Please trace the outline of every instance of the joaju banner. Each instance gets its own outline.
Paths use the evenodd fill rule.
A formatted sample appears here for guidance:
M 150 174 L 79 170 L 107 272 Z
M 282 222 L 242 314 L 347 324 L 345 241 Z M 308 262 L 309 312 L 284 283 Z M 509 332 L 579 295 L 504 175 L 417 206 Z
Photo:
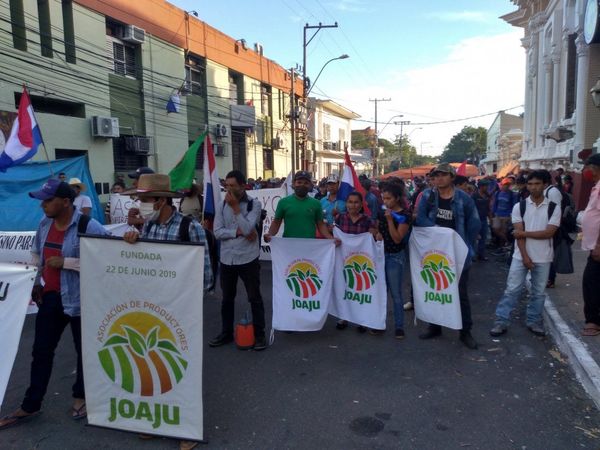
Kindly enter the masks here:
M 414 227 L 409 241 L 411 276 L 414 297 L 415 317 L 421 320 L 455 329 L 462 329 L 462 322 L 458 284 L 468 253 L 468 248 L 460 236 L 452 229 L 440 227 Z
M 89 424 L 131 431 L 195 440 L 203 440 L 202 362 L 203 332 L 203 276 L 204 246 L 163 242 L 141 242 L 131 245 L 121 240 L 106 238 L 81 237 L 81 284 L 83 360 L 88 418 Z
M 332 240 L 288 238 L 273 237 L 270 243 L 273 266 L 273 318 L 272 326 L 273 330 L 298 331 L 316 331 L 321 329 L 327 317 L 333 290 L 333 276 L 335 260 L 335 246 Z
M 387 289 L 385 277 L 385 262 L 383 242 L 375 242 L 371 234 L 367 233 L 352 235 L 341 232 L 338 228 L 334 228 L 334 235 L 341 240 L 342 244 L 336 250 L 336 259 L 334 281 L 334 290 L 335 296 L 330 307 L 330 313 L 338 318 L 371 328 L 386 329 L 387 295 Z

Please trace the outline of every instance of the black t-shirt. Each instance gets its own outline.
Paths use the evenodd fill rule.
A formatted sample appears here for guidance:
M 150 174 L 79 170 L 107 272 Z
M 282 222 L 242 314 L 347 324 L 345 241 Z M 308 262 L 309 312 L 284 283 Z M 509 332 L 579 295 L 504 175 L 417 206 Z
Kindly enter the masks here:
M 378 227 L 381 234 L 383 238 L 384 244 L 384 249 L 385 253 L 397 253 L 403 250 L 406 246 L 406 242 L 402 242 L 398 244 L 394 242 L 389 231 L 388 227 L 388 223 L 384 212 L 380 211 L 378 214 Z M 405 211 L 395 213 L 405 217 L 405 223 L 410 226 L 410 222 L 412 218 L 410 214 Z M 397 227 L 398 222 L 394 219 L 394 223 Z
M 436 225 L 443 227 L 455 229 L 455 220 L 453 216 L 452 203 L 452 198 L 444 199 L 438 196 L 438 210 L 436 220 Z

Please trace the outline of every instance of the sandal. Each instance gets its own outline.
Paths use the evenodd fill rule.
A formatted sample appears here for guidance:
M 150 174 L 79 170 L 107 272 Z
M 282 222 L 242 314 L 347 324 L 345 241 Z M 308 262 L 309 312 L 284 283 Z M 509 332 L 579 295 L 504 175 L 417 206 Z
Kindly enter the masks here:
M 71 418 L 74 420 L 79 420 L 84 418 L 87 417 L 87 411 L 85 401 L 81 406 L 80 408 L 75 408 L 74 405 L 71 409 Z
M 23 410 L 18 410 L 11 414 L 4 417 L 0 419 L 0 430 L 2 430 L 26 421 L 40 414 L 40 411 L 32 413 L 25 413 L 25 415 L 19 415 L 16 413 Z
M 588 323 L 584 325 L 582 333 L 583 336 L 595 336 L 600 335 L 600 327 L 596 324 L 592 323 Z

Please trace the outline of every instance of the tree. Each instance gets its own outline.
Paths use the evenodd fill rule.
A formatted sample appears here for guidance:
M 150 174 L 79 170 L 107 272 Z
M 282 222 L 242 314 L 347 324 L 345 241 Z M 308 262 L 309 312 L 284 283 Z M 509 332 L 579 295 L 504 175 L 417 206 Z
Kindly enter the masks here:
M 453 136 L 440 157 L 440 162 L 462 162 L 467 160 L 473 164 L 478 165 L 485 155 L 487 142 L 487 130 L 482 127 L 465 126 L 461 131 Z

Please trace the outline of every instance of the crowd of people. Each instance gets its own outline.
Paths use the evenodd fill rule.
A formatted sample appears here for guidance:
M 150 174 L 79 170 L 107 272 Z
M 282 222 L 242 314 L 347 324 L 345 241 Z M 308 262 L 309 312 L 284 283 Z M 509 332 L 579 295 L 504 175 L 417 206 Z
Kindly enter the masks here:
M 360 175 L 360 187 L 342 199 L 339 192 L 340 181 L 337 174 L 331 174 L 317 183 L 308 171 L 295 172 L 292 182 L 293 194 L 279 200 L 274 217 L 263 238 L 267 243 L 283 228 L 283 238 L 334 239 L 334 226 L 349 234 L 369 233 L 384 246 L 385 276 L 393 311 L 394 338 L 404 339 L 404 311 L 413 308 L 412 298 L 405 300 L 404 272 L 408 262 L 408 237 L 412 227 L 444 227 L 454 229 L 469 249 L 458 283 L 463 327 L 457 336 L 468 349 L 478 349 L 478 344 L 470 332 L 473 324 L 469 299 L 469 274 L 473 263 L 487 261 L 489 247 L 496 256 L 505 256 L 510 268 L 504 292 L 498 301 L 495 320 L 490 330 L 491 336 L 499 336 L 507 332 L 510 319 L 530 275 L 526 325 L 536 336 L 545 336 L 542 312 L 547 289 L 555 286 L 557 234 L 566 239 L 573 230 L 569 220 L 575 213 L 572 199 L 573 179 L 562 171 L 530 170 L 498 179 L 494 176 L 481 177 L 477 180 L 458 175 L 451 164 L 441 163 L 426 176 L 407 180 L 389 178 L 382 182 Z M 208 342 L 209 347 L 220 347 L 234 341 L 235 302 L 238 277 L 243 282 L 251 309 L 255 340 L 254 351 L 267 349 L 265 313 L 260 284 L 260 251 L 262 204 L 247 194 L 249 190 L 281 186 L 285 179 L 253 180 L 236 170 L 229 172 L 223 180 L 224 198 L 214 217 L 201 217 L 201 193 L 197 186 L 187 194 L 171 191 L 169 176 L 155 173 L 149 168 L 141 168 L 129 174 L 134 186 L 128 190 L 121 180 L 113 185 L 113 191 L 137 197 L 138 205 L 129 211 L 128 222 L 132 229 L 124 235 L 124 241 L 133 246 L 140 238 L 185 242 L 220 243 L 220 252 L 205 252 L 204 271 L 204 289 L 211 290 L 216 279 L 220 280 L 222 300 L 220 333 Z M 79 232 L 106 234 L 105 228 L 89 216 L 87 203 L 81 199 L 86 186 L 74 177 L 68 181 L 51 179 L 30 196 L 40 200 L 45 216 L 37 230 L 33 253 L 40 270 L 32 296 L 39 306 L 33 348 L 30 386 L 19 409 L 0 420 L 0 430 L 38 415 L 49 382 L 55 350 L 66 325 L 70 323 L 78 359 L 71 415 L 75 420 L 86 416 L 81 353 L 79 262 Z M 582 278 L 586 321 L 582 333 L 588 336 L 600 335 L 600 190 L 600 155 L 593 155 L 586 161 L 583 178 L 595 184 L 582 221 L 583 249 L 591 252 Z M 432 323 L 418 337 L 422 339 L 434 339 L 442 334 L 442 326 Z M 358 331 L 379 335 L 386 331 L 358 326 Z M 340 319 L 335 327 L 341 331 L 350 325 Z M 193 448 L 197 443 L 184 441 L 180 448 Z M 179 207 L 174 207 L 174 200 L 183 197 Z

